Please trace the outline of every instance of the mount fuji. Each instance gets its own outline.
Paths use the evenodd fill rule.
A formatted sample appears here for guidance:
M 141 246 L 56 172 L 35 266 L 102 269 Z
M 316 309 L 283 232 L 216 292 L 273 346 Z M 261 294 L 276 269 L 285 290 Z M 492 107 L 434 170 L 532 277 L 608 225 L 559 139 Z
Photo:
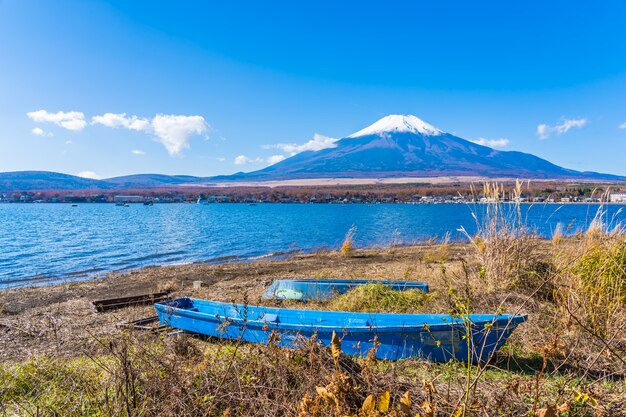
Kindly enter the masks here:
M 405 182 L 412 178 L 445 177 L 460 180 L 464 177 L 541 179 L 597 181 L 626 181 L 626 177 L 567 169 L 530 154 L 514 151 L 500 151 L 466 140 L 445 132 L 411 115 L 389 115 L 369 126 L 342 139 L 325 141 L 323 149 L 301 152 L 273 165 L 257 171 L 212 177 L 198 177 L 182 175 L 141 174 L 97 180 L 52 172 L 36 171 L 6 172 L 0 174 L 0 192 L 34 190 L 106 190 L 172 188 L 183 186 L 214 186 L 252 183 L 256 184 L 269 181 L 305 180 L 309 183 L 315 183 L 316 178 L 321 183 L 331 182 L 335 179 L 355 179 L 359 182 L 398 178 Z
M 412 115 L 390 115 L 359 131 L 333 143 L 326 149 L 302 152 L 266 168 L 256 171 L 212 178 L 217 181 L 259 181 L 324 178 L 379 178 L 412 177 L 465 176 L 497 178 L 560 179 L 624 180 L 624 177 L 593 172 L 582 172 L 561 167 L 531 154 L 514 151 L 501 151 L 469 141 L 445 132 Z

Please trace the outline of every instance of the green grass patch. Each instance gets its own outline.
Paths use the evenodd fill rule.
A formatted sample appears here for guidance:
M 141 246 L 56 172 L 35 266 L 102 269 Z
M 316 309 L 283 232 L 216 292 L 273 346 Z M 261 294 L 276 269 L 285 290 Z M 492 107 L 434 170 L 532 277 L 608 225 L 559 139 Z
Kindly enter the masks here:
M 328 309 L 337 311 L 360 312 L 412 313 L 421 312 L 432 296 L 421 291 L 414 289 L 403 291 L 396 291 L 380 283 L 370 283 L 355 288 L 348 292 L 337 297 L 328 303 Z
M 56 360 L 46 357 L 38 357 L 19 364 L 0 367 L 0 403 L 3 407 L 3 412 L 11 411 L 17 415 L 39 415 L 43 413 L 47 415 L 96 415 L 103 405 L 103 399 L 100 394 L 103 377 L 96 365 L 86 358 L 81 358 L 66 360 Z

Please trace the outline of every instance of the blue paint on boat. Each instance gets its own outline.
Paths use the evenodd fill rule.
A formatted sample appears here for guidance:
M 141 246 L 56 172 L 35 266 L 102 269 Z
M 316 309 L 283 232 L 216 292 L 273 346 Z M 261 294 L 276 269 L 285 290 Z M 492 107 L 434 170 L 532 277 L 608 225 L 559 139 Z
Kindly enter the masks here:
M 279 280 L 274 280 L 262 296 L 263 299 L 293 300 L 308 301 L 325 301 L 336 295 L 343 294 L 358 286 L 370 283 L 378 283 L 392 288 L 393 290 L 400 291 L 415 289 L 425 292 L 429 291 L 428 284 L 423 282 L 398 281 L 384 280 L 363 280 L 355 279 L 351 280 L 331 279 L 283 279 Z
M 267 343 L 274 332 L 278 337 L 277 344 L 286 347 L 296 347 L 304 338 L 309 339 L 315 336 L 317 341 L 326 347 L 331 344 L 332 332 L 336 331 L 342 340 L 341 346 L 344 353 L 355 356 L 365 356 L 377 345 L 375 352 L 377 358 L 391 360 L 418 357 L 440 362 L 455 359 L 463 361 L 485 361 L 500 348 L 516 327 L 527 319 L 525 315 L 511 315 L 471 314 L 466 324 L 461 318 L 439 314 L 410 314 L 364 313 L 289 309 L 233 304 L 189 298 L 180 298 L 155 304 L 160 323 L 179 329 L 214 337 L 263 344 Z M 469 339 L 465 337 L 470 328 Z

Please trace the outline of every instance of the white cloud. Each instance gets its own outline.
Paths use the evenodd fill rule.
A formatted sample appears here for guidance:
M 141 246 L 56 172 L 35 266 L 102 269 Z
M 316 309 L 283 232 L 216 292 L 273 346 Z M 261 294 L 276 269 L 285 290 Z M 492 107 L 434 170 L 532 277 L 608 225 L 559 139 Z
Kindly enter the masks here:
M 510 144 L 510 140 L 506 138 L 492 139 L 488 139 L 481 137 L 478 138 L 474 140 L 471 140 L 471 142 L 484 146 L 490 147 L 493 148 L 502 148 L 506 147 Z
M 541 124 L 537 126 L 536 135 L 541 139 L 547 139 L 553 133 L 561 135 L 573 128 L 582 128 L 587 124 L 587 120 L 584 118 L 579 119 L 566 119 L 560 124 L 554 126 L 550 126 L 546 124 Z
M 83 171 L 79 173 L 78 172 L 77 176 L 90 179 L 100 179 L 100 178 L 95 172 L 91 171 Z
M 237 165 L 254 164 L 263 162 L 263 159 L 259 158 L 252 159 L 244 155 L 239 155 L 234 159 L 234 163 Z
M 545 139 L 549 137 L 549 126 L 545 124 L 541 124 L 537 126 L 536 135 L 541 139 Z
M 31 131 L 34 135 L 42 137 L 52 137 L 55 135 L 51 132 L 45 131 L 42 129 L 38 127 L 36 127 L 31 130 Z
M 266 149 L 279 149 L 292 155 L 305 151 L 318 151 L 324 149 L 337 147 L 336 143 L 338 139 L 329 137 L 315 133 L 312 139 L 303 144 L 299 145 L 294 143 L 266 145 L 262 146 Z
M 226 160 L 226 158 L 224 157 L 217 157 L 216 159 L 220 162 L 225 162 Z
M 151 120 L 133 115 L 128 117 L 126 113 L 105 113 L 105 114 L 92 117 L 91 124 L 99 124 L 112 128 L 122 128 L 154 134 L 156 140 L 164 146 L 170 155 L 177 155 L 184 149 L 189 147 L 189 139 L 194 135 L 206 134 L 209 130 L 210 126 L 201 115 L 174 115 L 158 114 Z M 36 122 L 50 122 L 69 130 L 78 131 L 82 130 L 87 124 L 83 112 L 66 112 L 49 113 L 45 109 L 27 113 L 26 115 Z M 31 131 L 36 135 L 41 136 L 46 134 L 42 129 L 37 127 Z
M 272 165 L 282 161 L 286 159 L 286 156 L 282 155 L 278 154 L 280 155 L 274 155 L 270 156 L 267 160 L 268 163 Z
M 202 116 L 194 115 L 190 116 L 182 115 L 172 115 L 158 114 L 151 120 L 133 115 L 128 117 L 125 113 L 106 113 L 102 115 L 93 117 L 91 123 L 98 124 L 113 128 L 124 128 L 132 130 L 145 132 L 154 134 L 156 140 L 164 146 L 169 154 L 173 156 L 179 154 L 184 149 L 189 147 L 189 140 L 191 136 L 198 134 L 203 134 L 209 131 L 210 127 Z
M 56 124 L 56 125 L 72 131 L 81 131 L 87 124 L 85 120 L 84 113 L 75 111 L 65 112 L 60 111 L 56 113 L 51 113 L 45 110 L 39 110 L 32 112 L 28 112 L 27 116 L 35 122 L 48 122 Z
M 626 129 L 626 122 L 621 124 L 617 127 L 620 129 Z
M 240 155 L 234 158 L 235 165 L 257 164 L 264 163 L 268 163 L 271 165 L 275 164 L 284 160 L 287 158 L 285 155 L 279 155 L 273 155 L 265 159 L 258 157 L 253 159 L 244 155 Z M 221 161 L 225 158 L 216 158 Z
M 101 124 L 105 126 L 114 128 L 121 127 L 127 127 L 128 123 L 125 113 L 118 114 L 110 113 L 105 113 L 104 115 L 92 117 L 91 124 Z
M 189 147 L 188 141 L 192 135 L 206 133 L 210 127 L 202 116 L 167 115 L 159 114 L 152 120 L 152 127 L 157 139 L 166 149 L 170 155 L 178 155 L 182 149 Z
M 116 113 L 105 113 L 104 115 L 92 117 L 91 124 L 101 124 L 108 127 L 115 128 L 123 127 L 124 128 L 139 131 L 149 131 L 151 126 L 149 120 L 135 116 L 126 116 L 126 113 L 114 114 Z
M 66 140 L 65 143 L 65 144 L 69 144 L 68 145 L 73 143 L 74 142 L 70 140 Z
M 141 150 L 131 150 L 131 153 L 135 155 L 145 155 L 145 152 Z

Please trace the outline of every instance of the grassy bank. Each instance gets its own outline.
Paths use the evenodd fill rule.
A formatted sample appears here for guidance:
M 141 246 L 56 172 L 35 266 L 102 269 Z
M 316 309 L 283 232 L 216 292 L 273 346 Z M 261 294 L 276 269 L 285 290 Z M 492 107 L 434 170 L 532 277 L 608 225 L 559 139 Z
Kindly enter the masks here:
M 2 315 L 8 334 L 2 343 L 30 345 L 35 354 L 5 356 L 0 368 L 0 411 L 7 415 L 248 416 L 546 416 L 626 416 L 626 240 L 620 226 L 605 219 L 601 210 L 587 232 L 566 238 L 557 233 L 551 241 L 541 240 L 526 226 L 515 206 L 493 203 L 477 214 L 478 232 L 467 245 L 436 244 L 417 247 L 362 251 L 350 246 L 339 252 L 322 252 L 289 260 L 177 270 L 168 268 L 155 283 L 152 274 L 144 278 L 154 286 L 168 286 L 177 290 L 176 294 L 257 304 L 261 292 L 272 278 L 299 276 L 428 280 L 432 290 L 427 296 L 416 292 L 399 293 L 371 284 L 325 303 L 298 304 L 302 308 L 360 311 L 435 312 L 463 315 L 469 312 L 529 314 L 528 322 L 520 326 L 495 358 L 488 363 L 471 365 L 455 362 L 436 364 L 416 359 L 393 362 L 343 356 L 304 339 L 298 349 L 283 349 L 271 344 L 262 346 L 203 339 L 186 335 L 171 337 L 150 335 L 141 332 L 112 330 L 114 322 L 149 313 L 149 309 L 128 310 L 110 316 L 84 312 L 71 316 L 71 306 L 80 307 L 76 299 L 32 307 Z M 27 325 L 56 312 L 53 330 Z M 100 328 L 79 329 L 80 314 L 93 322 L 101 319 Z M 191 292 L 188 282 L 195 279 L 205 280 L 205 288 Z M 49 345 L 47 349 L 37 350 L 39 334 Z M 84 295 L 88 284 L 79 284 L 73 290 Z M 70 337 L 80 337 L 80 343 L 72 343 Z M 498 189 L 485 190 L 497 196 Z
M 185 336 L 175 338 L 149 339 L 136 334 L 127 334 L 103 347 L 103 352 L 97 356 L 66 359 L 39 357 L 20 364 L 2 366 L 2 407 L 8 415 L 187 415 L 257 415 L 345 416 L 406 415 L 529 415 L 537 403 L 537 411 L 553 406 L 569 411 L 567 415 L 599 415 L 601 409 L 607 415 L 618 415 L 623 408 L 624 382 L 607 378 L 599 383 L 597 378 L 550 365 L 537 382 L 537 375 L 543 367 L 543 358 L 540 353 L 526 354 L 509 347 L 487 368 L 472 366 L 468 369 L 462 363 L 435 364 L 418 360 L 391 362 L 341 357 L 335 362 L 331 352 L 304 341 L 301 348 L 294 350 L 281 349 L 274 346 L 239 345 L 235 343 L 208 343 Z M 390 408 L 381 411 L 363 410 L 367 398 L 373 394 L 379 406 L 387 392 L 390 398 Z M 402 397 L 410 397 L 409 414 L 403 413 Z M 469 382 L 469 397 L 465 390 Z

